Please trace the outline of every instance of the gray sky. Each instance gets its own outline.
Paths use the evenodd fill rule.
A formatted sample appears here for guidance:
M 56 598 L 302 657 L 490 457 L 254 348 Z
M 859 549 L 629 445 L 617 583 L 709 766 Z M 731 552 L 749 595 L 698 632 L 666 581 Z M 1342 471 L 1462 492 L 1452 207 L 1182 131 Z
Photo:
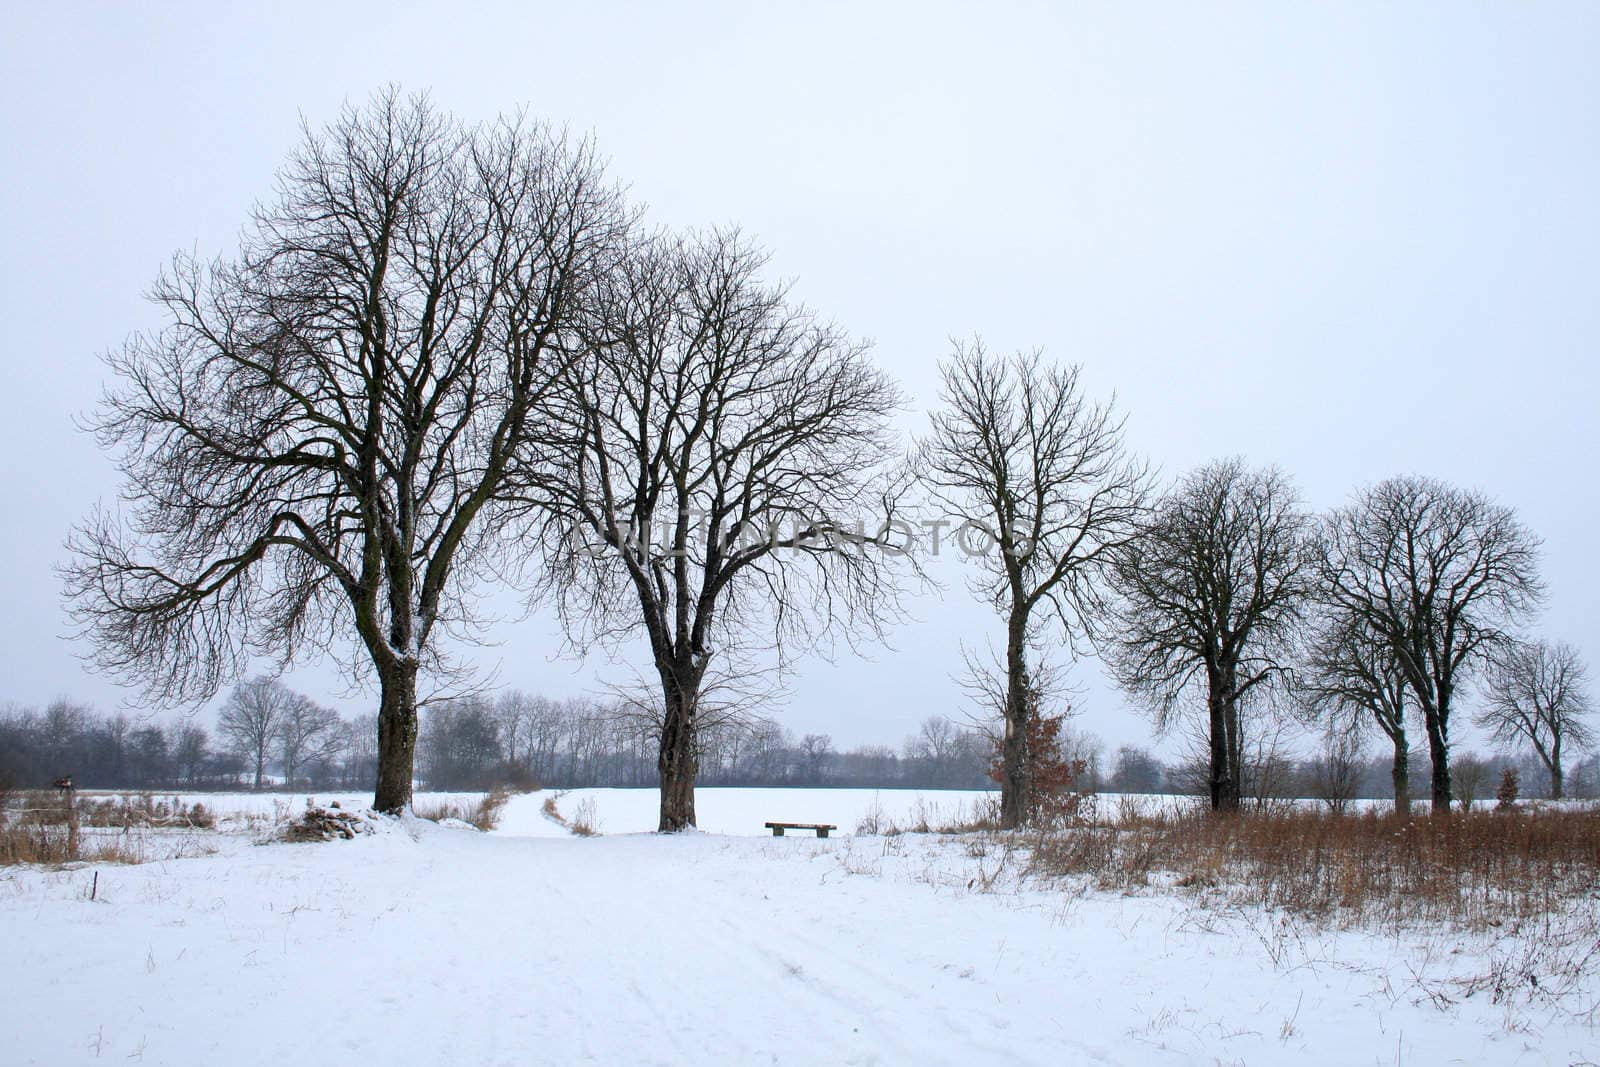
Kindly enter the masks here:
M 97 355 L 159 319 L 140 297 L 174 249 L 226 253 L 306 118 L 319 125 L 389 81 L 424 90 L 465 120 L 517 107 L 594 134 L 617 175 L 664 224 L 739 224 L 774 250 L 774 269 L 810 304 L 865 338 L 914 399 L 907 427 L 922 426 L 949 337 L 982 333 L 992 348 L 1038 347 L 1083 367 L 1091 392 L 1119 395 L 1133 443 L 1170 475 L 1229 452 L 1283 466 L 1318 509 L 1387 474 L 1417 471 L 1488 490 L 1544 537 L 1551 597 L 1539 630 L 1599 658 L 1593 464 L 1600 452 L 1594 397 L 1600 341 L 1600 4 L 900 5 L 425 5 L 7 4 L 0 67 L 4 88 L 0 229 L 6 397 L 0 444 L 6 578 L 0 589 L 0 699 L 37 704 L 62 693 L 110 706 L 126 694 L 83 670 L 67 640 L 54 571 L 68 526 L 116 489 L 112 465 L 70 421 L 93 406 L 103 374 Z M 872 660 L 807 661 L 783 719 L 796 732 L 830 732 L 839 745 L 903 738 L 926 714 L 960 711 L 949 676 L 962 641 L 979 646 L 999 628 L 959 585 L 912 604 L 920 618 Z M 497 632 L 501 682 L 554 693 L 590 690 L 597 665 L 552 660 L 554 629 L 538 618 Z M 1084 663 L 1084 725 L 1112 744 L 1147 739 L 1148 725 Z M 293 680 L 316 696 L 339 697 L 335 674 L 310 663 Z

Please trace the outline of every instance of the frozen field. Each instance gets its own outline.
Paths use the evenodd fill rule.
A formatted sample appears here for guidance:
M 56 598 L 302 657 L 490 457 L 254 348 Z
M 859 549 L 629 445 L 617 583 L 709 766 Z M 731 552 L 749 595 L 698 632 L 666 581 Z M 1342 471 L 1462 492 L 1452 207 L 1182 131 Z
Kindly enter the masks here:
M 1526 947 L 1522 934 L 1419 934 L 1404 938 L 1311 930 L 1268 914 L 1200 909 L 1179 895 L 1076 892 L 1018 877 L 1018 862 L 979 839 L 927 835 L 770 838 L 765 819 L 837 822 L 845 835 L 872 806 L 905 823 L 931 803 L 970 804 L 974 795 L 839 791 L 701 790 L 702 833 L 656 837 L 652 791 L 593 790 L 562 795 L 561 810 L 591 799 L 604 836 L 574 839 L 541 814 L 542 794 L 513 799 L 496 834 L 393 819 L 354 841 L 257 845 L 251 831 L 204 835 L 213 854 L 134 866 L 0 870 L 0 922 L 7 966 L 0 973 L 1 1062 L 8 1064 L 570 1064 L 1575 1063 L 1600 1059 L 1593 1024 L 1533 997 L 1474 992 L 1463 981 Z

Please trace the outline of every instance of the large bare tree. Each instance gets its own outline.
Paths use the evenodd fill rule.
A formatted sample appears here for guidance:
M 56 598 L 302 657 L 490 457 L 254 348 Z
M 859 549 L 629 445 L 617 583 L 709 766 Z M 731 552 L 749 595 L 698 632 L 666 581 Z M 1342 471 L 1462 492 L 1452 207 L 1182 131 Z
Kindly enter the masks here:
M 1287 679 L 1294 640 L 1308 604 L 1313 585 L 1309 519 L 1287 477 L 1274 468 L 1252 469 L 1240 458 L 1213 461 L 1189 474 L 1160 501 L 1138 537 L 1116 552 L 1112 578 L 1118 596 L 1114 624 L 1102 645 L 1112 674 L 1125 690 L 1149 703 L 1160 729 L 1170 727 L 1194 690 L 1203 696 L 1209 765 L 1208 791 L 1213 810 L 1237 809 L 1242 795 L 1246 746 L 1242 711 L 1247 700 L 1261 697 L 1271 683 Z
M 1449 733 L 1455 697 L 1473 670 L 1510 637 L 1511 628 L 1529 615 L 1542 598 L 1543 587 L 1537 573 L 1539 541 L 1516 518 L 1513 511 L 1481 494 L 1424 477 L 1396 477 L 1363 490 L 1325 520 L 1319 569 L 1322 597 L 1334 611 L 1362 629 L 1401 670 L 1426 727 L 1432 764 L 1432 810 L 1446 814 L 1450 807 Z
M 1020 826 L 1031 806 L 1032 770 L 1026 716 L 1044 690 L 1029 659 L 1042 638 L 1047 619 L 1058 623 L 1069 647 L 1088 632 L 1102 605 L 1102 577 L 1112 552 L 1132 538 L 1148 508 L 1150 490 L 1146 464 L 1131 455 L 1112 404 L 1092 402 L 1081 389 L 1079 367 L 1048 364 L 1038 351 L 997 358 L 978 341 L 959 344 L 942 367 L 942 408 L 932 414 L 930 432 L 918 444 L 916 469 L 935 500 L 963 524 L 956 535 L 976 572 L 969 585 L 1005 619 L 1000 751 L 1002 826 Z
M 1405 714 L 1409 701 L 1409 685 L 1391 646 L 1364 626 L 1361 621 L 1335 609 L 1324 612 L 1311 637 L 1307 662 L 1297 681 L 1310 708 L 1324 717 L 1330 734 L 1348 733 L 1359 738 L 1369 724 L 1376 725 L 1392 745 L 1391 775 L 1396 812 L 1403 816 L 1409 816 L 1411 797 L 1409 770 L 1410 745 Z
M 788 300 L 784 289 L 761 281 L 764 254 L 734 233 L 714 233 L 690 239 L 643 235 L 609 280 L 604 299 L 587 327 L 584 359 L 567 373 L 559 409 L 569 437 L 554 450 L 529 460 L 526 490 L 544 550 L 544 585 L 578 640 L 645 637 L 661 696 L 659 728 L 660 831 L 672 832 L 694 825 L 697 744 L 706 680 L 716 657 L 728 664 L 775 653 L 781 670 L 795 642 L 815 640 L 839 623 L 877 627 L 894 604 L 893 561 L 884 550 L 884 470 L 893 446 L 889 420 L 900 399 L 895 384 L 866 360 L 865 347 Z
M 236 258 L 204 263 L 180 255 L 153 289 L 167 328 L 135 338 L 107 359 L 116 379 L 93 425 L 103 447 L 119 454 L 126 513 L 98 512 L 73 533 L 65 578 L 71 605 L 103 668 L 168 701 L 204 700 L 256 656 L 286 664 L 308 650 L 339 653 L 380 688 L 376 809 L 397 812 L 411 802 L 419 672 L 445 667 L 439 637 L 471 632 L 469 588 L 487 546 L 480 516 L 494 505 L 513 453 L 538 425 L 540 401 L 569 359 L 570 324 L 591 278 L 625 228 L 624 208 L 589 149 L 522 117 L 467 129 L 421 101 L 389 91 L 320 132 L 310 131 L 279 174 L 277 197 L 256 210 Z
M 1550 775 L 1552 798 L 1562 799 L 1564 752 L 1591 749 L 1597 740 L 1591 723 L 1593 707 L 1587 685 L 1587 669 L 1577 649 L 1568 643 L 1516 642 L 1497 652 L 1488 673 L 1484 706 L 1474 720 L 1487 731 L 1494 743 L 1530 747 Z

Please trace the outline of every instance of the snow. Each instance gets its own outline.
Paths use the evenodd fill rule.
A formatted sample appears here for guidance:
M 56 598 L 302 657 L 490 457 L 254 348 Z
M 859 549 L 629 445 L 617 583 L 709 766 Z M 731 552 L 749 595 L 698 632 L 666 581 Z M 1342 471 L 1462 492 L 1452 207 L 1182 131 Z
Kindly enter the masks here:
M 969 818 L 998 794 L 980 791 L 744 788 L 710 788 L 696 790 L 697 828 L 703 832 L 735 836 L 771 836 L 763 824 L 768 821 L 833 824 L 840 833 L 853 833 L 863 818 L 875 813 L 903 828 L 923 822 L 934 828 Z M 560 812 L 570 815 L 586 803 L 592 805 L 602 834 L 651 832 L 658 827 L 659 795 L 654 789 L 591 788 L 557 793 Z M 544 817 L 541 810 L 544 794 L 514 797 L 501 815 L 498 833 L 517 835 L 565 836 L 566 831 Z
M 738 1063 L 808 1064 L 1317 1063 L 1563 1063 L 1595 1058 L 1596 1034 L 1572 1016 L 1451 992 L 1448 979 L 1477 972 L 1499 946 L 1443 931 L 1404 938 L 1310 930 L 1271 915 L 1209 911 L 1172 892 L 1133 896 L 1071 891 L 1017 876 L 1016 859 L 976 838 L 915 834 L 877 838 L 849 833 L 874 798 L 886 814 L 971 798 L 896 791 L 702 790 L 697 797 L 703 831 L 671 836 L 626 832 L 654 825 L 652 791 L 580 790 L 558 798 L 562 812 L 591 799 L 606 834 L 579 840 L 542 816 L 543 793 L 514 798 L 495 834 L 399 819 L 351 842 L 258 845 L 250 832 L 206 835 L 216 854 L 129 866 L 0 870 L 0 922 L 7 966 L 0 968 L 0 1017 L 7 1065 L 134 1061 L 145 1064 Z M 840 837 L 763 836 L 765 819 L 838 822 Z

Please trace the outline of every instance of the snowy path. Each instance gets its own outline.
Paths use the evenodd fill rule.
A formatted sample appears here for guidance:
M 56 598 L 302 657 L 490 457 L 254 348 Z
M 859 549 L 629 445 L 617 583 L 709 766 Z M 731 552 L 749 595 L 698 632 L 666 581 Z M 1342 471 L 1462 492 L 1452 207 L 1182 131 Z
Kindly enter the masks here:
M 398 830 L 347 843 L 254 847 L 236 839 L 218 856 L 133 867 L 100 867 L 99 901 L 84 900 L 89 871 L 0 873 L 0 921 L 7 963 L 0 973 L 1 1062 L 55 1065 L 126 1060 L 152 1064 L 484 1064 L 663 1063 L 894 1064 L 1568 1062 L 1581 1059 L 1593 1032 L 1565 1026 L 1544 1034 L 1506 1031 L 1500 1008 L 1469 1002 L 1444 1011 L 1382 986 L 1386 976 L 1328 959 L 1352 951 L 1381 962 L 1386 942 L 1333 937 L 1308 959 L 1235 932 L 1200 930 L 1175 899 L 970 892 L 965 881 L 995 862 L 925 837 L 812 839 L 629 835 L 584 840 L 487 835 L 420 825 L 413 836 Z

